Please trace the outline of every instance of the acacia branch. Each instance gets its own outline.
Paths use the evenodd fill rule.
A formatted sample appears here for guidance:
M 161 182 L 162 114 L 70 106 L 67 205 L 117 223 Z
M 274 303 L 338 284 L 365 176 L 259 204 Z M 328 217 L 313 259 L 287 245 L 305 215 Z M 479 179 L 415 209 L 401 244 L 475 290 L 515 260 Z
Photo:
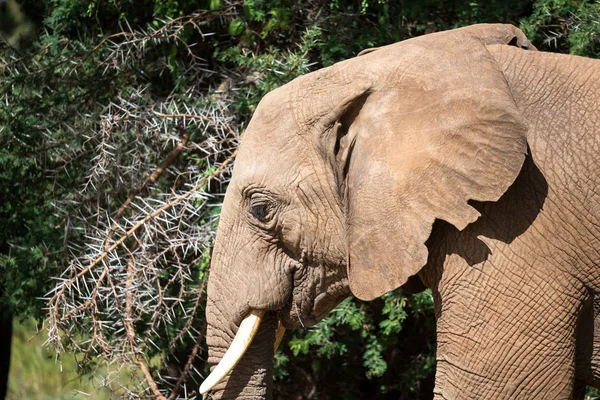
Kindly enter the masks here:
M 138 194 L 156 182 L 157 180 L 163 173 L 178 157 L 185 147 L 190 137 L 190 133 L 186 131 L 180 141 L 171 151 L 159 166 L 154 171 L 145 182 L 131 193 L 115 214 L 114 219 L 115 221 L 119 219 L 125 210 Z M 106 241 L 108 242 L 114 231 L 114 227 L 112 226 Z
M 167 400 L 175 400 L 177 397 L 180 386 L 181 388 L 182 383 L 186 382 L 191 366 L 194 360 L 197 355 L 200 348 L 201 342 L 200 342 L 202 334 L 200 332 L 196 338 L 196 342 L 189 357 L 183 370 L 175 385 L 171 394 Z
M 191 114 L 178 113 L 174 114 L 164 114 L 159 112 L 155 112 L 155 115 L 162 118 L 181 118 L 196 119 L 204 121 L 213 124 L 217 125 L 217 123 L 214 119 L 206 117 L 201 115 Z M 232 128 L 228 125 L 224 125 L 225 129 L 230 133 L 236 135 Z
M 130 254 L 130 259 L 128 263 L 126 287 L 126 294 L 125 317 L 123 320 L 124 325 L 127 331 L 127 338 L 134 353 L 139 366 L 142 371 L 146 381 L 157 399 L 162 400 L 167 400 L 158 388 L 143 358 L 135 341 L 136 334 L 132 324 L 133 319 L 131 310 L 132 308 L 132 284 L 134 273 L 133 269 L 135 264 L 135 260 L 132 254 Z
M 181 196 L 167 203 L 145 217 L 137 223 L 108 248 L 103 251 L 93 262 L 67 281 L 62 284 L 54 297 L 56 298 L 64 294 L 66 287 L 89 272 L 110 254 L 110 252 L 120 246 L 140 228 L 148 222 L 169 209 L 178 203 L 189 198 L 193 194 L 203 188 L 207 182 L 222 173 L 226 168 L 235 158 L 237 154 L 237 149 L 212 173 L 203 178 L 196 186 Z M 55 309 L 57 312 L 58 302 L 56 302 Z M 59 320 L 63 322 L 66 318 L 64 317 Z

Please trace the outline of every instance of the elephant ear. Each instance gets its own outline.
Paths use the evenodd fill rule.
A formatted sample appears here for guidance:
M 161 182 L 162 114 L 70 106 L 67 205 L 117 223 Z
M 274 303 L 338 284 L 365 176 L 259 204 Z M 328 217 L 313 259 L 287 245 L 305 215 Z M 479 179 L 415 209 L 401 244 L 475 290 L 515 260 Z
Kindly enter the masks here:
M 345 107 L 345 115 L 339 118 L 335 151 L 338 174 L 343 182 L 343 202 L 346 208 L 349 283 L 353 294 L 362 300 L 370 300 L 402 285 L 426 264 L 428 253 L 425 243 L 429 236 L 434 219 L 443 219 L 461 230 L 480 216 L 479 212 L 469 205 L 469 200 L 496 201 L 514 181 L 520 170 L 526 154 L 526 125 L 514 102 L 502 72 L 486 48 L 487 43 L 478 30 L 468 28 L 429 35 L 382 48 L 354 59 L 344 69 L 351 82 L 353 70 L 359 76 L 370 76 L 375 84 L 355 107 Z

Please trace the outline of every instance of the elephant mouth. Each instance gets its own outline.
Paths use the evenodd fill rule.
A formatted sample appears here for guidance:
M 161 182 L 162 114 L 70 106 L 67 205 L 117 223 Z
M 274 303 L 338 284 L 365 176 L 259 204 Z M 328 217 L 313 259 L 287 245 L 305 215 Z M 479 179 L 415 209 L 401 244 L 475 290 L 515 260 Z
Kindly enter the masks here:
M 229 375 L 242 358 L 250 346 L 266 313 L 276 313 L 279 321 L 275 334 L 274 350 L 276 351 L 283 338 L 286 328 L 291 329 L 309 327 L 314 325 L 324 318 L 327 313 L 350 294 L 346 276 L 341 278 L 334 274 L 327 275 L 318 271 L 324 271 L 324 268 L 310 266 L 296 269 L 292 271 L 290 280 L 291 286 L 290 293 L 284 307 L 279 310 L 250 309 L 241 322 L 235 337 L 219 363 L 215 367 L 211 373 L 201 385 L 200 392 L 204 395 Z
M 347 279 L 341 279 L 337 278 L 332 280 L 336 284 L 329 284 L 328 279 L 322 277 L 318 278 L 314 276 L 314 271 L 318 271 L 320 268 L 312 267 L 305 267 L 301 270 L 293 272 L 291 278 L 292 286 L 291 293 L 284 307 L 277 313 L 281 324 L 287 329 L 295 329 L 311 327 L 315 325 L 319 322 L 338 304 L 349 295 L 349 287 L 347 283 Z
M 306 290 L 308 278 L 305 266 L 291 272 L 291 291 L 283 308 L 278 313 L 278 317 L 282 325 L 288 329 L 295 329 L 313 326 L 318 322 L 314 313 L 315 298 L 307 294 L 308 290 Z

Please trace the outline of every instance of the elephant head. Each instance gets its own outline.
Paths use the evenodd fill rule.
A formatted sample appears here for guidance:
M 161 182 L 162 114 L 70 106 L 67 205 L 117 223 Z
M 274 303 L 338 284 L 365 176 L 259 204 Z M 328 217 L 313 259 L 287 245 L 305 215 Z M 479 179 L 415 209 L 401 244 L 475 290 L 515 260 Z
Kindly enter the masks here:
M 425 245 L 435 219 L 442 219 L 462 230 L 480 216 L 468 201 L 496 201 L 518 176 L 526 154 L 526 128 L 501 71 L 485 46 L 491 43 L 531 47 L 518 29 L 504 25 L 479 25 L 452 31 L 432 34 L 363 53 L 358 57 L 306 75 L 268 94 L 260 103 L 242 139 L 232 178 L 225 198 L 214 250 L 208 286 L 207 310 L 209 362 L 219 364 L 200 390 L 204 392 L 213 389 L 215 398 L 269 398 L 275 332 L 278 322 L 288 329 L 315 324 L 345 297 L 352 295 L 368 301 L 402 285 L 426 264 L 428 251 Z

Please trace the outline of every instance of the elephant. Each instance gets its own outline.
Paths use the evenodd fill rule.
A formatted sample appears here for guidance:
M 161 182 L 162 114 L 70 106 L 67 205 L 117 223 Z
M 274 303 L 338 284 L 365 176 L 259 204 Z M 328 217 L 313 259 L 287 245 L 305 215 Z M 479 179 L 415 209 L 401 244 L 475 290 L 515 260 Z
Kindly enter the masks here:
M 283 331 L 316 324 L 342 300 L 352 295 L 366 302 L 413 281 L 432 289 L 437 326 L 437 364 L 434 399 L 582 399 L 586 385 L 600 386 L 600 297 L 600 108 L 600 61 L 575 56 L 537 51 L 520 30 L 510 25 L 483 24 L 430 34 L 364 52 L 356 57 L 307 74 L 267 94 L 260 102 L 242 138 L 223 205 L 212 256 L 206 307 L 208 359 L 214 369 L 199 390 L 218 399 L 272 399 L 273 353 Z

